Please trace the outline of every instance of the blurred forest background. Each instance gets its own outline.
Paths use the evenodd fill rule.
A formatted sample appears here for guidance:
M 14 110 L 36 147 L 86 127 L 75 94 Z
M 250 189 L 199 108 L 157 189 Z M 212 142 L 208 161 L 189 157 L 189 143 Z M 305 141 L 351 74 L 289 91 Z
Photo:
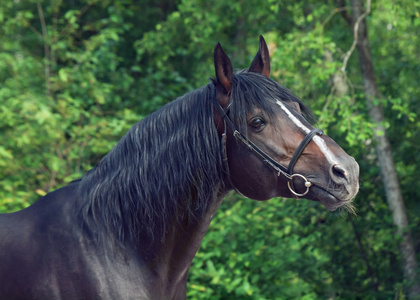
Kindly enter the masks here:
M 404 256 L 399 245 L 403 240 L 401 233 L 411 232 L 415 253 L 420 253 L 420 189 L 416 180 L 420 178 L 420 121 L 417 117 L 420 113 L 420 2 L 409 0 L 378 0 L 373 2 L 365 18 L 379 96 L 372 101 L 383 110 L 382 130 L 371 120 L 357 51 L 348 53 L 354 41 L 353 26 L 349 21 L 353 8 L 350 1 L 242 0 L 238 1 L 166 0 L 75 0 L 63 1 L 7 0 L 0 3 L 0 212 L 12 212 L 26 207 L 47 193 L 81 176 L 101 159 L 135 122 L 179 96 L 208 83 L 209 78 L 214 76 L 213 48 L 220 41 L 236 68 L 248 67 L 258 48 L 258 35 L 263 34 L 271 51 L 272 78 L 290 89 L 312 108 L 318 120 L 317 126 L 323 129 L 360 163 L 361 171 L 361 188 L 356 200 L 357 216 L 328 212 L 319 203 L 303 200 L 273 199 L 267 202 L 255 202 L 232 193 L 225 199 L 214 220 L 190 269 L 188 299 L 406 299 L 413 284 L 404 274 Z M 377 152 L 375 135 L 381 136 L 387 133 L 410 225 L 401 231 L 395 226 L 386 195 Z

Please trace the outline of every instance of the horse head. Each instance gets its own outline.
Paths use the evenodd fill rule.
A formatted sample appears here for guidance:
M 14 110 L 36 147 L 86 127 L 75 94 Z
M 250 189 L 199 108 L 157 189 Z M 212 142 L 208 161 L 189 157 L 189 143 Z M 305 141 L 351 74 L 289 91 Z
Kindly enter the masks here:
M 334 210 L 341 206 L 349 204 L 358 192 L 359 167 L 356 161 L 350 156 L 336 143 L 319 129 L 315 129 L 305 117 L 308 111 L 301 101 L 288 90 L 269 78 L 270 74 L 270 61 L 269 52 L 264 39 L 260 37 L 259 51 L 248 69 L 234 74 L 231 61 L 218 43 L 215 49 L 214 58 L 216 77 L 214 81 L 217 101 L 215 105 L 215 122 L 222 144 L 227 184 L 230 188 L 235 189 L 244 196 L 257 200 L 266 200 L 274 197 L 305 198 L 321 202 L 329 210 Z

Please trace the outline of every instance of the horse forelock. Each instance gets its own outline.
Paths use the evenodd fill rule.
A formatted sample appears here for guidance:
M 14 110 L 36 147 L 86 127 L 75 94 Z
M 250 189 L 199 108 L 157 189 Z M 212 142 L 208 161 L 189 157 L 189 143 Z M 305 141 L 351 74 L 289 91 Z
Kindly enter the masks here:
M 262 75 L 244 70 L 237 73 L 233 76 L 233 81 L 231 94 L 232 102 L 231 109 L 230 107 L 231 114 L 230 116 L 241 130 L 246 134 L 246 115 L 255 108 L 258 108 L 267 113 L 270 118 L 274 120 L 274 109 L 276 101 L 281 101 L 285 102 L 290 101 L 298 103 L 300 107 L 302 114 L 310 123 L 314 123 L 315 121 L 312 111 L 296 96 L 292 92 L 275 81 Z
M 176 99 L 134 125 L 110 152 L 101 160 L 99 164 L 85 175 L 79 183 L 78 193 L 80 205 L 77 211 L 83 222 L 106 235 L 112 234 L 121 246 L 128 240 L 135 243 L 139 238 L 160 240 L 169 228 L 187 220 L 192 221 L 200 217 L 223 184 L 221 166 L 220 144 L 213 118 L 214 86 L 211 84 Z

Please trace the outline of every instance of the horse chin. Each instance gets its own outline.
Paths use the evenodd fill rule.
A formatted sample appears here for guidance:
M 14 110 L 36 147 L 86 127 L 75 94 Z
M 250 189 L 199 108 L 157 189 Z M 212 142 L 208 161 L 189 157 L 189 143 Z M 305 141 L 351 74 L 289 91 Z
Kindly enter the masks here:
M 339 208 L 345 205 L 349 205 L 351 203 L 352 199 L 346 200 L 342 200 L 338 198 L 329 192 L 322 188 L 315 185 L 311 187 L 310 191 L 306 197 L 310 200 L 319 201 L 325 206 L 327 210 L 332 211 L 334 211 Z

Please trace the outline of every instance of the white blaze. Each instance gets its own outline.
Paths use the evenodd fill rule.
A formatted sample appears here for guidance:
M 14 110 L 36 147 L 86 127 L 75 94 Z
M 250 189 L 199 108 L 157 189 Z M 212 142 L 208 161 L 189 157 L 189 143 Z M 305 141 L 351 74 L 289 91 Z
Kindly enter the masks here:
M 330 151 L 325 142 L 320 136 L 316 135 L 312 139 L 316 145 L 317 145 L 328 161 L 329 163 L 333 165 L 338 164 L 337 160 L 333 153 Z M 302 123 L 296 116 L 292 114 L 289 110 L 281 101 L 277 100 L 277 102 L 276 102 L 282 109 L 293 122 L 296 126 L 303 130 L 307 135 L 311 130 Z

